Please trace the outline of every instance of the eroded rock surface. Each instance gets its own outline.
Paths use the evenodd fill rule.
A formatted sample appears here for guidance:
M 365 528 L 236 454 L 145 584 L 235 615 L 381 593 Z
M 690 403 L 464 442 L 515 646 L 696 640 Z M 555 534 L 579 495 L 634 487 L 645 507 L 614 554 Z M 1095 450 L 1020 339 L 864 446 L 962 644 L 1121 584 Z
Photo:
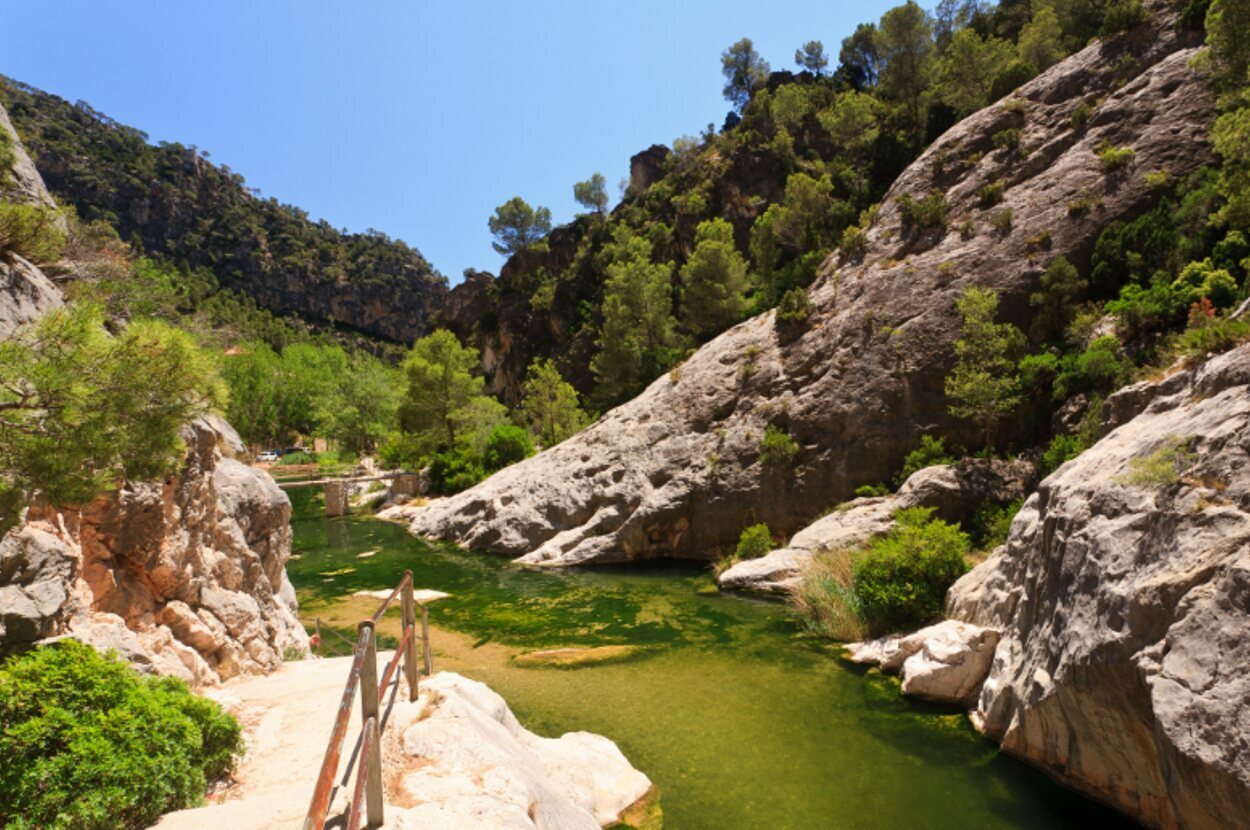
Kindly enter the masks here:
M 976 707 L 973 720 L 1008 751 L 1038 765 L 1070 785 L 1109 802 L 1153 827 L 1198 830 L 1244 826 L 1250 816 L 1250 365 L 1249 344 L 1145 388 L 1125 391 L 1145 408 L 1044 481 L 1017 518 L 1005 549 L 966 575 L 948 595 L 949 613 L 959 620 L 1003 632 Z M 1140 475 L 1141 458 L 1170 459 L 1154 477 Z M 1108 410 L 1114 414 L 1128 405 L 1123 401 Z
M 49 636 L 69 635 L 104 649 L 112 648 L 141 668 L 201 683 L 213 683 L 236 674 L 269 671 L 280 665 L 285 650 L 307 654 L 308 637 L 297 620 L 295 593 L 284 572 L 291 541 L 289 500 L 268 475 L 230 457 L 239 439 L 223 420 L 199 419 L 183 431 L 189 448 L 182 471 L 163 482 L 134 483 L 78 512 L 32 507 L 27 522 L 0 541 L 0 647 L 15 648 Z
M 861 485 L 889 479 L 926 432 L 968 447 L 979 445 L 974 429 L 948 415 L 943 387 L 961 322 L 954 302 L 971 285 L 997 289 L 1004 319 L 1023 325 L 1044 268 L 1059 254 L 1083 264 L 1106 223 L 1135 216 L 1157 199 L 1144 174 L 1163 168 L 1179 178 L 1211 159 L 1206 137 L 1213 111 L 1205 79 L 1190 67 L 1193 39 L 1176 28 L 1175 4 L 1152 3 L 1153 22 L 1106 43 L 1094 43 L 1036 78 L 1011 96 L 1019 105 L 996 104 L 954 126 L 898 178 L 868 231 L 866 255 L 860 260 L 830 258 L 810 292 L 813 312 L 802 332 L 778 332 L 771 312 L 743 323 L 707 343 L 680 367 L 576 437 L 408 517 L 412 531 L 551 566 L 660 557 L 710 557 L 732 544 L 746 523 L 765 522 L 778 534 L 792 534 Z M 948 228 L 926 231 L 905 226 L 897 204 L 901 195 L 922 198 L 936 187 L 947 195 Z M 793 464 L 783 470 L 760 463 L 760 441 L 769 424 L 785 429 L 800 445 Z M 1097 152 L 1105 143 L 1135 149 L 1133 166 L 1111 175 L 1103 169 Z M 981 208 L 977 191 L 997 181 L 1005 186 L 1003 203 L 988 210 Z M 1022 151 L 994 147 L 995 134 L 1020 128 Z M 1072 126 L 1072 112 L 1083 102 L 1098 104 L 1084 127 Z M 991 227 L 991 216 L 1011 209 L 1012 225 L 1005 233 Z M 1082 199 L 1099 206 L 1083 215 L 1069 215 L 1069 205 Z
M 419 701 L 397 703 L 384 742 L 384 751 L 398 763 L 385 763 L 383 768 L 400 771 L 388 785 L 388 827 L 420 829 L 439 827 L 491 830 L 533 830 L 552 827 L 561 830 L 597 830 L 618 820 L 627 808 L 649 795 L 653 786 L 645 775 L 633 768 L 612 740 L 591 733 L 573 732 L 554 739 L 537 736 L 522 727 L 503 699 L 484 684 L 444 671 L 422 682 Z
M 837 508 L 794 535 L 785 548 L 772 551 L 760 558 L 742 561 L 721 573 L 717 581 L 722 589 L 784 594 L 797 584 L 803 570 L 818 552 L 859 547 L 893 528 L 895 514 L 900 510 L 917 507 L 933 508 L 936 516 L 951 522 L 966 523 L 987 501 L 1003 505 L 1026 497 L 1036 484 L 1036 468 L 1026 461 L 966 459 L 954 464 L 929 467 L 913 473 L 896 493 L 885 496 L 859 498 Z
M 902 675 L 902 693 L 936 702 L 966 705 L 976 698 L 989 671 L 1000 635 L 996 630 L 952 620 L 947 620 L 905 636 L 889 637 L 862 643 L 852 643 L 847 646 L 847 656 L 852 662 L 879 666 L 885 671 Z

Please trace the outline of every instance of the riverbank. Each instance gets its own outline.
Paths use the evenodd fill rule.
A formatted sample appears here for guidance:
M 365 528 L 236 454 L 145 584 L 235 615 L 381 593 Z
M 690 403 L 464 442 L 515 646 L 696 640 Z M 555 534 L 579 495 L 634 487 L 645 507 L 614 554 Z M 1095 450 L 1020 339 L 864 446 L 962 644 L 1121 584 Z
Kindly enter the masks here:
M 898 696 L 896 680 L 840 662 L 836 649 L 806 640 L 780 605 L 717 595 L 707 573 L 689 565 L 555 572 L 520 569 L 500 558 L 424 543 L 396 525 L 359 517 L 327 520 L 295 493 L 294 556 L 289 568 L 305 622 L 317 616 L 352 626 L 364 613 L 350 594 L 391 584 L 409 567 L 418 586 L 446 591 L 453 596 L 433 606 L 435 666 L 485 682 L 506 699 L 526 727 L 546 736 L 583 729 L 609 737 L 658 786 L 668 830 L 718 830 L 722 828 L 899 827 L 946 829 L 954 825 L 1003 830 L 1135 826 L 1004 755 L 972 730 L 961 710 L 914 703 Z M 560 647 L 592 648 L 615 644 L 638 648 L 627 660 L 573 668 L 529 668 L 516 664 L 518 654 Z

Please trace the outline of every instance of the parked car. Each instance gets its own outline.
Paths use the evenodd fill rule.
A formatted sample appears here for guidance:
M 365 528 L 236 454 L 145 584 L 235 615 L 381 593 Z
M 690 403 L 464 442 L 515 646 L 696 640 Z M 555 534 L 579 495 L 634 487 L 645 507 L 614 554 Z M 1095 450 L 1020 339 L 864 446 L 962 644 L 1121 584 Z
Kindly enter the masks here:
M 271 463 L 277 462 L 280 456 L 278 452 L 273 450 L 264 451 L 259 454 L 258 459 L 260 462 Z

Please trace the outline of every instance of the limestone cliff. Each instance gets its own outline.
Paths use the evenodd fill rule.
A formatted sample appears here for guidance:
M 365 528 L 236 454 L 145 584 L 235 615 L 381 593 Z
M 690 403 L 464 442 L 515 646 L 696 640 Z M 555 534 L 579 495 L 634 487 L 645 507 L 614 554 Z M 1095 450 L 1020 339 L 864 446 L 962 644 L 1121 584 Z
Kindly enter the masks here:
M 296 618 L 296 598 L 284 568 L 290 553 L 290 502 L 269 476 L 232 458 L 242 447 L 233 431 L 220 419 L 200 419 L 183 431 L 189 450 L 180 471 L 163 482 L 131 483 L 80 511 L 33 506 L 25 524 L 0 540 L 0 647 L 15 648 L 50 636 L 69 635 L 102 648 L 112 648 L 139 667 L 200 683 L 213 683 L 236 674 L 269 671 L 280 665 L 285 651 L 307 654 L 308 637 Z
M 830 258 L 811 293 L 813 313 L 801 329 L 778 327 L 771 313 L 749 320 L 716 338 L 634 400 L 610 412 L 585 432 L 462 493 L 407 516 L 413 531 L 553 566 L 671 556 L 706 557 L 735 540 L 744 525 L 762 521 L 781 534 L 790 534 L 864 484 L 888 480 L 923 433 L 939 434 L 975 448 L 980 438 L 948 414 L 942 381 L 951 366 L 959 324 L 955 301 L 970 285 L 997 289 L 1005 319 L 1024 324 L 1043 269 L 1059 254 L 1082 264 L 1108 221 L 1136 216 L 1157 198 L 1145 174 L 1160 169 L 1180 177 L 1210 160 L 1206 137 L 1213 111 L 1205 79 L 1191 67 L 1193 39 L 1176 28 L 1175 4 L 1155 3 L 1153 22 L 1105 43 L 1095 42 L 997 103 L 954 126 L 897 179 L 867 233 L 866 253 L 858 260 Z M 935 188 L 947 194 L 946 228 L 911 228 L 901 216 L 899 197 L 923 198 Z M 792 464 L 783 469 L 761 464 L 760 440 L 769 424 L 787 431 L 800 447 Z M 1107 172 L 1098 153 L 1106 145 L 1133 147 L 1136 161 L 1126 170 Z M 981 208 L 980 189 L 995 182 L 1003 185 L 1002 204 Z M 1019 129 L 1019 148 L 996 147 L 994 136 Z M 1082 104 L 1094 112 L 1086 123 L 1071 117 Z M 1084 215 L 1068 208 L 1077 200 L 1096 206 Z M 1009 227 L 990 218 L 1010 209 Z

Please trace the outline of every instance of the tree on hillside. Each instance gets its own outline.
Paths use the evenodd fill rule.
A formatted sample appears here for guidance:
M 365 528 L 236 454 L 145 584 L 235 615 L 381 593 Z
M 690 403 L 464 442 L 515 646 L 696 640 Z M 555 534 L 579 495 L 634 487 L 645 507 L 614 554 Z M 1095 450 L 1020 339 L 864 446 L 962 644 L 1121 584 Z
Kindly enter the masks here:
M 990 289 L 968 288 L 957 302 L 957 308 L 963 319 L 962 335 L 955 343 L 956 365 L 945 381 L 945 391 L 950 400 L 949 411 L 957 417 L 973 420 L 981 429 L 986 447 L 992 447 L 998 423 L 1020 405 L 1022 399 L 1018 360 L 1024 345 L 1024 336 L 1014 325 L 995 323 L 999 300 L 997 292 Z
M 940 99 L 954 110 L 957 116 L 963 117 L 982 108 L 991 101 L 995 79 L 1010 65 L 1015 53 L 1010 42 L 994 37 L 983 38 L 971 28 L 963 28 L 954 33 L 944 54 L 939 62 L 937 88 Z
M 665 368 L 672 358 L 676 340 L 672 310 L 671 281 L 672 263 L 652 263 L 652 245 L 645 237 L 634 235 L 629 226 L 621 225 L 616 229 L 609 253 L 612 259 L 607 269 L 602 310 L 603 322 L 596 344 L 597 350 L 590 367 L 610 400 L 619 400 L 640 391 L 640 387 Z
M 606 178 L 596 171 L 589 180 L 575 183 L 574 188 L 574 197 L 577 202 L 588 210 L 593 211 L 601 216 L 605 214 L 609 199 L 606 188 Z
M 244 441 L 250 445 L 270 444 L 286 437 L 279 425 L 281 381 L 281 357 L 265 343 L 254 342 L 232 348 L 223 360 L 222 373 L 230 391 L 226 417 Z
M 795 63 L 802 69 L 810 72 L 819 77 L 824 75 L 829 63 L 828 58 L 825 54 L 823 43 L 817 39 L 806 43 L 795 52 Z
M 724 97 L 733 104 L 736 111 L 741 112 L 749 101 L 754 90 L 766 82 L 770 72 L 770 65 L 755 51 L 751 38 L 742 38 L 722 53 L 722 72 L 726 80 L 723 90 Z
M 682 321 L 689 331 L 699 337 L 715 334 L 740 320 L 746 308 L 746 293 L 748 289 L 747 262 L 735 246 L 733 228 L 726 220 L 718 217 L 698 224 L 695 249 L 680 271 Z
M 1041 4 L 1036 9 L 1031 20 L 1023 28 L 1016 43 L 1019 59 L 1039 72 L 1043 71 L 1059 61 L 1064 55 L 1062 40 L 1063 32 L 1057 15 L 1053 7 Z
M 862 90 L 876 85 L 879 77 L 880 57 L 877 48 L 877 28 L 873 23 L 858 24 L 855 32 L 842 41 L 839 57 L 840 66 L 839 75 L 845 75 L 848 83 L 855 89 Z
M 945 50 L 956 32 L 969 27 L 981 16 L 988 12 L 991 4 L 982 0 L 939 0 L 935 8 L 933 24 L 935 44 L 939 50 Z
M 344 449 L 360 454 L 374 450 L 382 439 L 394 426 L 399 404 L 399 371 L 368 355 L 361 354 L 353 357 L 347 370 L 338 380 L 333 409 L 330 413 L 326 427 L 329 436 L 337 440 Z
M 497 403 L 484 394 L 484 379 L 473 374 L 480 361 L 476 349 L 462 346 L 454 334 L 444 329 L 439 329 L 415 342 L 401 367 L 407 383 L 399 409 L 399 422 L 403 431 L 419 439 L 419 445 L 429 451 L 451 447 L 478 424 L 484 411 L 482 399 Z
M 496 239 L 492 244 L 497 252 L 505 256 L 509 256 L 527 248 L 543 239 L 551 230 L 551 211 L 544 207 L 533 208 L 518 195 L 496 208 L 495 213 L 488 221 L 489 229 Z
M 35 494 L 52 504 L 84 504 L 124 480 L 161 478 L 175 466 L 185 450 L 179 432 L 189 419 L 222 406 L 226 392 L 213 366 L 186 333 L 154 321 L 136 321 L 114 337 L 106 332 L 102 313 L 95 306 L 72 306 L 54 311 L 0 343 L 0 531 L 12 525 L 23 505 Z
M 879 85 L 884 95 L 902 104 L 908 116 L 915 141 L 922 137 L 934 50 L 931 24 L 928 14 L 913 0 L 890 9 L 881 18 L 874 41 L 878 52 L 881 67 Z
M 583 429 L 589 419 L 580 407 L 577 391 L 563 379 L 555 365 L 548 359 L 536 358 L 529 366 L 520 407 L 522 419 L 542 447 L 548 449 Z

